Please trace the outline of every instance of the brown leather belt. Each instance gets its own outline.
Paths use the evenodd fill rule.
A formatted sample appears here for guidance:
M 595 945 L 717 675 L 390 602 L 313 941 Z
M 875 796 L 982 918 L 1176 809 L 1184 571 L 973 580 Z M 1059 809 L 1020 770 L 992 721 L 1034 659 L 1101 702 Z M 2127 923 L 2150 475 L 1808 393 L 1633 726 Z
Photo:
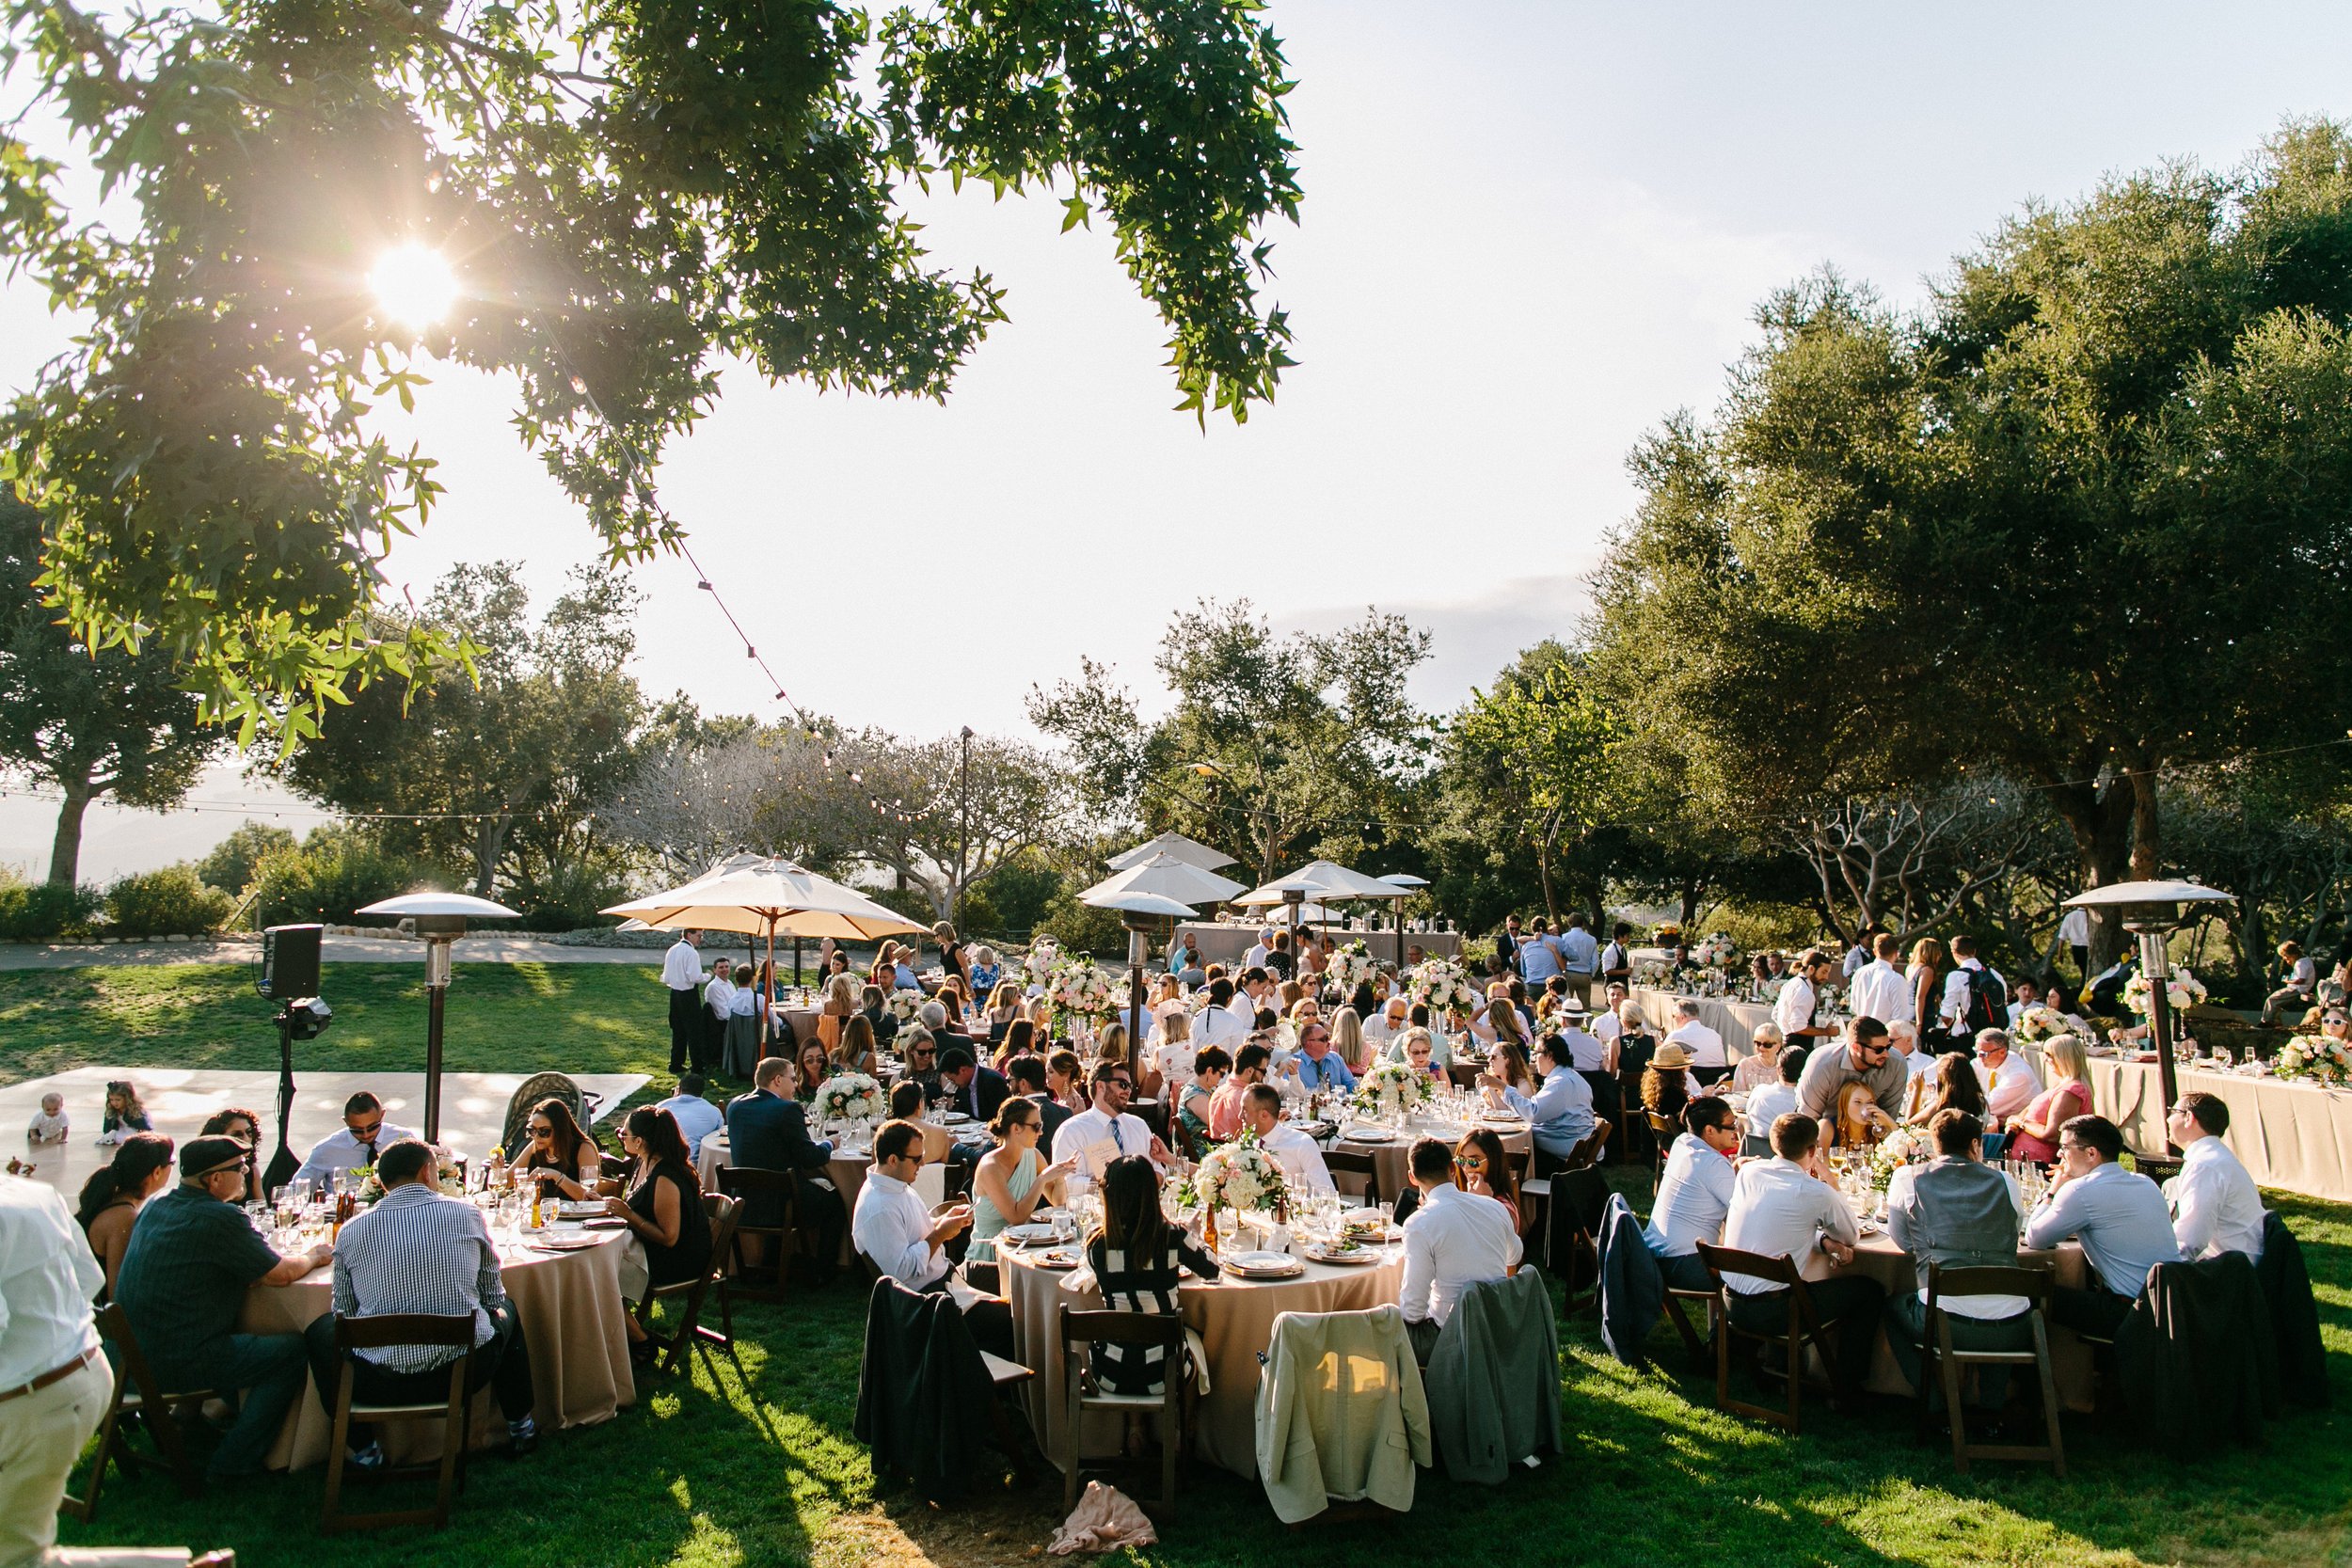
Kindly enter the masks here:
M 72 1376 L 101 1354 L 101 1347 L 93 1346 L 75 1358 L 18 1386 L 0 1392 L 0 1403 L 37 1392 Z

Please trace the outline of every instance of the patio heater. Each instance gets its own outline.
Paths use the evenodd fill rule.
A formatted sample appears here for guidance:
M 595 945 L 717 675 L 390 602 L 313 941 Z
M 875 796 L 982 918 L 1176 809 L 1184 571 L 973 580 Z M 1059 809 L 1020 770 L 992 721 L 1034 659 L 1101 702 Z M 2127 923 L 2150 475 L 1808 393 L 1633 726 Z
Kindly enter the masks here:
M 2111 884 L 2092 889 L 2064 902 L 2065 907 L 2112 911 L 2137 941 L 2139 967 L 2150 987 L 2150 1033 L 2156 1053 L 2160 1089 L 2167 1117 L 2177 1099 L 2177 1072 L 2172 1050 L 2176 1032 L 2169 998 L 2169 934 L 2186 926 L 2189 907 L 2202 903 L 2235 901 L 2234 895 L 2191 882 L 2177 880 L 2151 880 Z M 2179 1151 L 2167 1135 L 2166 1155 L 2177 1155 Z
M 424 892 L 388 899 L 354 911 L 358 914 L 392 915 L 404 919 L 426 943 L 426 984 L 428 991 L 427 1042 L 422 1134 L 427 1144 L 437 1144 L 439 1135 L 440 1086 L 446 994 L 452 979 L 452 950 L 454 941 L 466 934 L 469 918 L 519 918 L 519 912 L 488 900 L 461 894 Z
M 1173 898 L 1153 893 L 1130 890 L 1085 899 L 1090 906 L 1119 911 L 1127 935 L 1130 998 L 1127 1013 L 1131 1064 L 1143 1039 L 1141 1021 L 1145 1006 L 1141 996 L 1151 941 L 1171 933 L 1175 921 L 1192 917 L 1194 909 Z

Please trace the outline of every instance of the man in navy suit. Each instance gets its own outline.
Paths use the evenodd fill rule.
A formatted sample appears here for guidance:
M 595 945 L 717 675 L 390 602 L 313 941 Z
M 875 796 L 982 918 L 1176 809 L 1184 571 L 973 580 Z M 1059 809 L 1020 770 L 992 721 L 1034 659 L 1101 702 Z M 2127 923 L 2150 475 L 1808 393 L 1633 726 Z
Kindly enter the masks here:
M 812 1233 L 817 1243 L 816 1271 L 819 1280 L 829 1279 L 837 1264 L 848 1212 L 825 1171 L 834 1149 L 828 1141 L 810 1138 L 804 1107 L 793 1098 L 798 1078 L 793 1062 L 781 1056 L 759 1060 L 755 1069 L 755 1090 L 729 1102 L 725 1114 L 732 1164 L 796 1174 L 800 1224 Z M 771 1227 L 783 1221 L 778 1194 L 748 1194 L 742 1224 Z
M 948 1089 L 947 1107 L 964 1113 L 984 1123 L 993 1118 L 998 1107 L 1012 1092 L 1006 1077 L 993 1069 L 977 1066 L 971 1051 L 960 1046 L 945 1049 L 940 1055 L 940 1069 L 943 1085 Z
M 1062 1124 L 1073 1114 L 1068 1106 L 1056 1101 L 1049 1092 L 1044 1058 L 1025 1054 L 1009 1060 L 1007 1070 L 1013 1091 L 1040 1105 L 1042 1120 L 1041 1146 L 1050 1150 L 1053 1137 Z

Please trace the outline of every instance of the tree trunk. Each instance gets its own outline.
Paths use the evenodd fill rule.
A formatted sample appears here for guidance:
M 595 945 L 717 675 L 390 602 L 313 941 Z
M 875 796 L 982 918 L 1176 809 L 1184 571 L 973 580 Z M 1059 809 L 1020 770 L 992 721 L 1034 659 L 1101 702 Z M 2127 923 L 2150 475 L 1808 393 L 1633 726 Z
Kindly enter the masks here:
M 78 863 L 86 812 L 93 797 L 93 791 L 86 778 L 78 784 L 67 784 L 58 815 L 46 880 L 52 885 L 73 886 L 78 879 Z
M 2122 780 L 2110 778 L 2095 784 L 2069 784 L 2047 791 L 2053 807 L 2066 823 L 2074 838 L 2084 890 L 2129 879 L 2132 867 L 2132 832 L 2136 809 L 2133 788 Z M 2129 941 L 2119 917 L 2109 911 L 2089 911 L 2090 957 L 2085 979 L 2106 969 L 2122 953 Z
M 511 813 L 501 812 L 485 818 L 478 824 L 475 853 L 476 867 L 472 895 L 487 899 L 491 895 L 497 866 L 503 853 L 506 837 L 512 823 Z
M 2161 837 L 2156 774 L 2153 767 L 2141 767 L 2131 770 L 2133 842 L 2131 851 L 2131 870 L 2134 880 L 2156 879 L 2160 862 Z
M 1684 879 L 1679 891 L 1679 927 L 1688 932 L 1697 921 L 1700 899 L 1707 884 L 1703 876 Z

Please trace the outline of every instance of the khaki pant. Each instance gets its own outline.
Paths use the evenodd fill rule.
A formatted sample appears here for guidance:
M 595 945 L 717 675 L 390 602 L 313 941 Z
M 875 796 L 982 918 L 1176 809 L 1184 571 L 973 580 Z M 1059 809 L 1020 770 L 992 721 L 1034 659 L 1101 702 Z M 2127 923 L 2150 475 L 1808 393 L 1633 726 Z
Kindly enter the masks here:
M 30 1394 L 0 1403 L 0 1568 L 41 1562 L 56 1540 L 58 1509 L 71 1470 L 102 1420 L 112 1395 L 113 1374 L 103 1354 L 92 1358 L 72 1375 Z

